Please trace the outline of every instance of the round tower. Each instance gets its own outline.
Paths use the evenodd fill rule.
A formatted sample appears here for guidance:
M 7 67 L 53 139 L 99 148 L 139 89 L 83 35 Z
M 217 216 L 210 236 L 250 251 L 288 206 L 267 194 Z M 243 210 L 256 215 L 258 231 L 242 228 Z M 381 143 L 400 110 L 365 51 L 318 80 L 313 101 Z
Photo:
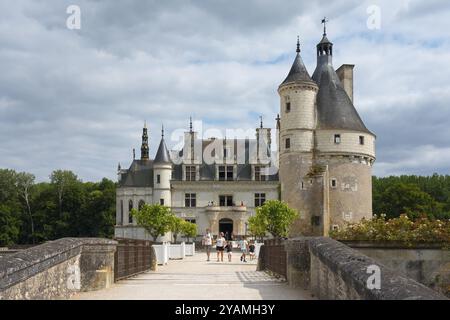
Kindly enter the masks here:
M 353 69 L 353 65 L 345 65 L 340 68 L 348 68 L 341 73 L 341 79 L 337 74 L 332 64 L 333 52 L 333 44 L 327 38 L 326 29 L 324 29 L 323 39 L 317 44 L 317 66 L 312 78 L 319 85 L 319 91 L 317 95 L 317 115 L 316 146 L 316 163 L 327 169 L 324 187 L 328 215 L 324 221 L 324 227 L 325 235 L 329 230 L 342 227 L 351 222 L 357 222 L 364 218 L 370 219 L 372 215 L 372 166 L 375 160 L 375 135 L 367 129 L 353 104 L 353 76 L 347 76 Z M 325 19 L 321 22 L 326 23 Z
M 162 135 L 159 147 L 156 154 L 153 164 L 153 176 L 154 181 L 153 186 L 153 203 L 158 203 L 162 205 L 170 207 L 171 205 L 171 187 L 172 165 L 170 158 L 169 152 L 165 143 L 164 138 L 164 129 L 162 129 Z
M 313 210 L 310 193 L 313 191 L 310 185 L 310 180 L 307 176 L 311 169 L 313 161 L 314 139 L 314 132 L 316 125 L 316 96 L 319 88 L 310 77 L 300 55 L 300 43 L 297 39 L 296 57 L 288 75 L 278 89 L 280 100 L 279 143 L 279 174 L 281 186 L 281 199 L 300 212 L 300 218 L 291 229 L 293 235 L 301 233 L 306 234 L 311 234 L 310 226 L 311 214 Z

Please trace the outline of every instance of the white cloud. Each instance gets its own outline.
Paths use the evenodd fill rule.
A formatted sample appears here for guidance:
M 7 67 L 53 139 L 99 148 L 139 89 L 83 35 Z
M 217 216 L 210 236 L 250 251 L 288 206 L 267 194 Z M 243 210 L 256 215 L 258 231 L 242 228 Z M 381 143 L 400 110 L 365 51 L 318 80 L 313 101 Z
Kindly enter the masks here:
M 297 34 L 301 35 L 303 57 L 311 75 L 315 66 L 315 46 L 321 37 L 320 19 L 326 14 L 329 18 L 329 36 L 335 45 L 335 68 L 344 63 L 355 63 L 355 95 L 356 105 L 368 127 L 377 134 L 377 162 L 375 168 L 376 174 L 439 172 L 449 172 L 450 162 L 448 137 L 450 133 L 449 85 L 450 45 L 447 34 L 449 9 L 446 1 L 365 1 L 331 2 L 285 1 L 283 7 L 272 1 L 217 1 L 209 3 L 194 1 L 78 1 L 82 11 L 82 30 L 70 31 L 65 26 L 67 1 L 41 2 L 23 0 L 0 4 L 0 11 L 5 17 L 0 22 L 0 69 L 0 166 L 33 172 L 41 179 L 46 179 L 53 169 L 62 168 L 72 169 L 85 180 L 97 180 L 104 176 L 115 179 L 115 170 L 119 160 L 125 167 L 130 162 L 133 148 L 139 153 L 141 129 L 145 119 L 150 127 L 150 146 L 153 154 L 159 142 L 160 126 L 163 122 L 169 132 L 178 128 L 187 128 L 189 116 L 206 121 L 206 126 L 252 128 L 257 125 L 259 113 L 263 115 L 266 123 L 273 126 L 278 107 L 277 87 L 287 74 L 295 54 L 295 42 Z M 382 15 L 382 30 L 368 31 L 366 7 L 372 4 L 380 5 Z M 430 154 L 443 161 L 413 162 L 401 167 L 403 151 Z

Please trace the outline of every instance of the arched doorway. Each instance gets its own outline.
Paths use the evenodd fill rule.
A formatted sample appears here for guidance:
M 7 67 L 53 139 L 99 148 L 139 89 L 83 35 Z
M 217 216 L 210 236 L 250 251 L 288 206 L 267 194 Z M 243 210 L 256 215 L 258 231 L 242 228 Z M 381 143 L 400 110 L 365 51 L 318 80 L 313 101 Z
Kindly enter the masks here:
M 231 240 L 231 236 L 233 232 L 233 220 L 228 218 L 224 218 L 224 219 L 219 220 L 219 233 L 222 232 L 224 233 L 226 240 Z

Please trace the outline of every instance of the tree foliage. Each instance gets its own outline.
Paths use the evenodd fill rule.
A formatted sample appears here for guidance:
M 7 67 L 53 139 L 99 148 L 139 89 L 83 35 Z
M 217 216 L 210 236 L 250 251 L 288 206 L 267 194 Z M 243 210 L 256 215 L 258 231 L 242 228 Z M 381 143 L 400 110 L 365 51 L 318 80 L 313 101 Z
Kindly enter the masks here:
M 87 182 L 83 183 L 73 172 L 58 170 L 52 173 L 50 182 L 35 183 L 33 174 L 22 172 L 18 173 L 12 170 L 0 169 L 0 246 L 15 244 L 24 244 L 39 243 L 64 237 L 112 237 L 114 232 L 115 212 L 115 194 L 116 184 L 108 179 L 104 179 L 98 183 Z
M 153 241 L 157 242 L 156 241 L 159 236 L 163 236 L 165 233 L 169 232 L 172 225 L 173 219 L 173 215 L 171 211 L 168 207 L 158 204 L 144 204 L 140 210 L 133 209 L 131 212 L 132 216 L 136 218 L 136 221 L 139 226 L 144 228 L 153 238 Z
M 265 231 L 271 234 L 273 237 L 278 238 L 287 237 L 289 233 L 290 228 L 294 220 L 299 216 L 298 212 L 291 208 L 285 203 L 277 200 L 267 200 L 263 206 L 257 208 L 255 217 L 251 219 L 253 225 L 249 227 L 261 235 L 262 235 L 262 228 L 265 228 Z
M 182 228 L 182 235 L 188 239 L 188 242 L 190 242 L 190 239 L 196 237 L 198 232 L 197 227 L 197 225 L 193 223 L 187 221 L 183 221 Z
M 250 234 L 258 239 L 262 242 L 264 237 L 266 236 L 267 230 L 267 226 L 268 222 L 264 215 L 260 214 L 255 214 L 257 215 L 251 216 L 248 220 L 248 229 Z
M 445 176 L 435 174 L 431 176 L 394 176 L 382 178 L 373 177 L 373 212 L 378 215 L 385 214 L 387 218 L 394 218 L 398 217 L 402 214 L 406 214 L 409 218 L 416 219 L 420 217 L 426 217 L 430 219 L 450 219 L 450 176 Z

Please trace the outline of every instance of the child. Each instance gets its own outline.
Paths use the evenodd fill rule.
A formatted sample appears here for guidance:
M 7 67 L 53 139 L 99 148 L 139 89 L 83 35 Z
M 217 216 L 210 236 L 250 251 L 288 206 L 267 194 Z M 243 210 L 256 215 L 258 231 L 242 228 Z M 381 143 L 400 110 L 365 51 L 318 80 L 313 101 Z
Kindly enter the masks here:
M 228 256 L 228 262 L 231 262 L 232 260 L 232 242 L 230 241 L 228 241 L 226 247 L 225 246 Z
M 245 237 L 245 235 L 240 242 L 239 245 L 242 254 L 240 260 L 243 262 L 247 262 L 246 259 L 246 255 L 248 251 L 248 243 Z
M 253 259 L 254 261 L 255 255 L 255 245 L 253 241 L 252 240 L 249 246 L 249 252 L 251 262 Z

